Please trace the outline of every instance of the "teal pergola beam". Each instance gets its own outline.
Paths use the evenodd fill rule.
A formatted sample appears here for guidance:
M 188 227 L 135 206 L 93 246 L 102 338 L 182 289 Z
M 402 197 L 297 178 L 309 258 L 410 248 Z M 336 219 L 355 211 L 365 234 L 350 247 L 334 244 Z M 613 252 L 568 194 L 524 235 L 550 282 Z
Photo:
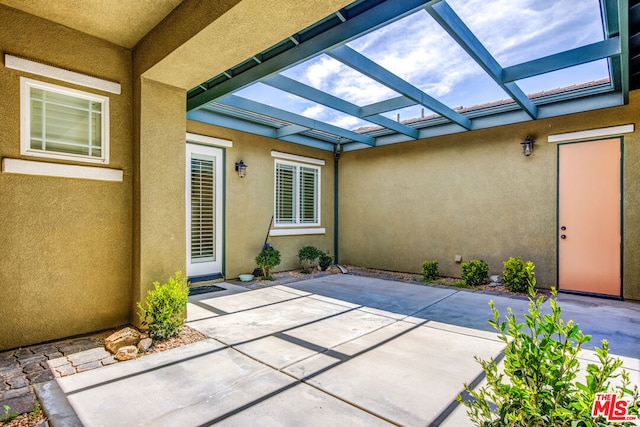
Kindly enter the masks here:
M 239 118 L 231 117 L 221 114 L 217 111 L 215 106 L 210 106 L 211 110 L 202 108 L 187 113 L 187 119 L 207 123 L 213 125 L 242 131 L 271 138 L 276 138 L 277 130 L 265 125 L 245 121 Z M 305 136 L 303 135 L 295 134 L 281 137 L 280 139 L 286 141 L 310 147 L 328 151 L 333 151 L 334 143 L 321 141 L 315 138 Z
M 537 108 L 520 88 L 513 82 L 503 82 L 503 69 L 495 59 L 454 11 L 444 0 L 436 4 L 426 6 L 425 9 L 434 19 L 485 71 L 532 119 L 537 118 Z
M 280 139 L 286 136 L 297 134 L 307 131 L 312 130 L 308 127 L 297 125 L 289 125 L 284 127 L 277 129 L 275 133 L 275 138 Z
M 187 111 L 190 111 L 219 98 L 301 62 L 377 28 L 408 15 L 428 5 L 430 1 L 420 0 L 386 0 L 357 16 L 318 35 L 298 44 L 295 48 L 287 50 L 273 58 L 256 65 L 250 69 L 231 78 L 187 100 Z
M 526 78 L 562 69 L 622 54 L 621 41 L 620 37 L 615 37 L 581 47 L 516 65 L 509 67 L 503 68 L 503 82 L 507 83 Z
M 276 75 L 262 81 L 262 83 L 295 95 L 326 106 L 333 109 L 343 112 L 352 116 L 357 117 L 409 136 L 414 139 L 418 139 L 418 131 L 415 129 L 381 115 L 371 115 L 366 117 L 362 116 L 360 107 L 356 105 L 317 89 L 291 79 L 282 75 Z
M 403 108 L 417 105 L 416 101 L 414 101 L 404 96 L 401 96 L 378 102 L 361 107 L 361 111 L 362 117 L 366 118 L 366 117 L 390 111 L 398 110 Z
M 472 127 L 471 121 L 457 112 L 391 72 L 364 56 L 352 49 L 345 44 L 325 53 L 328 55 L 367 76 L 378 82 L 426 107 L 468 130 Z
M 234 95 L 229 95 L 216 101 L 216 102 L 236 108 L 252 112 L 279 120 L 311 129 L 314 129 L 354 141 L 363 143 L 371 146 L 375 146 L 375 139 L 371 137 L 336 126 L 293 113 L 274 107 Z

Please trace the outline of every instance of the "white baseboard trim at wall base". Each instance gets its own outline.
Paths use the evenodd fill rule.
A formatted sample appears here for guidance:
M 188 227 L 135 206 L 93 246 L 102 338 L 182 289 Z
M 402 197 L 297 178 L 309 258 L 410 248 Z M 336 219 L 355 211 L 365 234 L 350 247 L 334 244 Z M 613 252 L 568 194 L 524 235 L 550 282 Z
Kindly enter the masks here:
M 123 170 L 88 166 L 64 164 L 6 158 L 2 158 L 2 173 L 11 173 L 18 174 L 70 178 L 85 179 L 120 182 L 123 181 Z
M 617 135 L 634 132 L 635 128 L 635 124 L 627 124 L 618 126 L 580 131 L 551 135 L 548 136 L 548 142 L 551 143 L 563 142 L 567 141 L 592 139 L 602 137 L 616 136 Z
M 8 68 L 58 80 L 115 94 L 121 94 L 121 85 L 118 83 L 72 71 L 41 63 L 36 61 L 5 54 L 4 57 L 4 65 Z
M 326 228 L 294 228 L 288 229 L 271 229 L 269 232 L 269 236 L 284 236 L 303 235 L 307 235 L 326 234 Z

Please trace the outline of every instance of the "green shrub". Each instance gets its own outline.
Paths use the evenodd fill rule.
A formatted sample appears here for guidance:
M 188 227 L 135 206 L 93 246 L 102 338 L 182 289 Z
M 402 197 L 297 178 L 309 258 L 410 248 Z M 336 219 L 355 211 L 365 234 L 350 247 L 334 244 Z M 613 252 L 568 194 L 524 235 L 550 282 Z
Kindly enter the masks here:
M 499 337 L 507 346 L 502 352 L 504 356 L 504 372 L 499 371 L 496 359 L 483 360 L 475 356 L 485 372 L 486 385 L 474 391 L 467 384 L 463 386 L 472 399 L 457 398 L 459 402 L 466 406 L 469 419 L 477 426 L 560 426 L 585 427 L 609 425 L 602 416 L 594 420 L 591 413 L 596 393 L 617 391 L 619 398 L 630 397 L 629 414 L 637 415 L 640 402 L 637 386 L 631 391 L 628 372 L 616 373 L 623 361 L 609 357 L 607 340 L 602 340 L 602 348 L 595 349 L 599 364 L 591 363 L 586 367 L 586 384 L 575 381 L 580 367 L 577 355 L 583 345 L 592 338 L 584 334 L 572 320 L 565 322 L 560 318 L 561 308 L 557 303 L 556 290 L 552 288 L 552 295 L 550 300 L 551 314 L 540 313 L 544 297 L 536 297 L 534 277 L 529 288 L 529 308 L 523 323 L 517 323 L 516 316 L 510 308 L 505 321 L 500 321 L 500 315 L 493 302 L 489 303 L 494 316 L 488 323 L 499 332 Z M 610 380 L 621 376 L 621 385 L 611 391 Z
M 332 264 L 333 260 L 333 257 L 328 253 L 330 252 L 324 252 L 320 254 L 319 259 L 319 266 L 321 270 L 322 271 L 326 271 L 328 267 Z
M 472 287 L 479 286 L 487 282 L 488 278 L 488 265 L 485 261 L 481 260 L 470 260 L 467 262 L 461 264 L 462 270 L 462 277 L 466 284 Z
M 267 247 L 257 256 L 255 260 L 257 264 L 261 269 L 262 273 L 264 279 L 269 280 L 273 280 L 272 273 L 272 269 L 276 266 L 280 264 L 280 252 L 276 249 L 272 247 Z
M 302 267 L 302 272 L 308 274 L 313 267 L 317 266 L 316 261 L 324 253 L 317 248 L 312 246 L 305 246 L 300 249 L 298 253 L 298 257 Z
M 139 315 L 143 326 L 148 326 L 150 336 L 157 340 L 162 340 L 179 334 L 180 328 L 184 321 L 184 315 L 188 299 L 189 289 L 186 277 L 182 277 L 180 272 L 177 272 L 174 277 L 170 277 L 168 283 L 162 285 L 158 282 L 153 283 L 154 289 L 149 291 L 146 298 L 144 307 L 139 301 L 137 305 L 140 310 Z
M 502 278 L 504 286 L 508 289 L 515 292 L 523 292 L 527 290 L 530 282 L 534 279 L 534 264 L 530 261 L 524 263 L 520 257 L 516 258 L 510 257 L 509 260 L 503 263 L 504 269 Z
M 422 265 L 422 274 L 424 282 L 431 282 L 435 280 L 439 273 L 438 270 L 438 261 L 424 261 Z

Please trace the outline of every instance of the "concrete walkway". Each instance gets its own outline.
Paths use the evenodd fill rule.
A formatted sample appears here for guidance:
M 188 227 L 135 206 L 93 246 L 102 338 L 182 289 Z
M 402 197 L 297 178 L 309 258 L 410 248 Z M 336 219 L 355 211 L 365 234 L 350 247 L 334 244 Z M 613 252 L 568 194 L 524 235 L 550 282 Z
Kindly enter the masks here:
M 527 310 L 527 300 L 346 275 L 335 275 L 252 291 L 229 284 L 222 284 L 228 291 L 191 297 L 188 309 L 188 324 L 211 338 L 194 344 L 62 378 L 39 387 L 45 406 L 59 412 L 50 417 L 52 426 L 73 425 L 98 426 L 141 425 L 166 426 L 199 426 L 216 424 L 234 426 L 424 425 L 469 426 L 464 409 L 454 400 L 466 383 L 480 383 L 483 374 L 473 355 L 488 358 L 498 356 L 503 346 L 486 322 L 490 314 L 487 302 L 493 298 L 502 314 L 510 306 L 517 314 Z M 572 318 L 597 340 L 608 336 L 612 353 L 621 354 L 634 382 L 640 385 L 640 304 L 562 295 L 560 299 L 565 319 Z M 586 350 L 584 360 L 593 359 L 593 354 Z

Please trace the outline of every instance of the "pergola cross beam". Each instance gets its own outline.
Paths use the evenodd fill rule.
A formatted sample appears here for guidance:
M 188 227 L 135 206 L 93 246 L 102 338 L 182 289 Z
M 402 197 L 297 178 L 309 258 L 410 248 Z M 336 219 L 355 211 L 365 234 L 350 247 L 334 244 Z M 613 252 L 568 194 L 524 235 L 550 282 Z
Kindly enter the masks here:
M 217 100 L 216 102 L 243 110 L 254 112 L 266 116 L 272 117 L 285 122 L 307 128 L 314 129 L 354 141 L 363 143 L 371 146 L 375 146 L 375 139 L 371 137 L 333 125 L 284 110 L 254 101 L 234 95 L 229 95 L 225 97 Z
M 387 87 L 413 100 L 417 103 L 426 107 L 468 130 L 472 128 L 471 121 L 457 112 L 391 72 L 373 61 L 357 52 L 346 45 L 343 45 L 327 52 L 328 55 L 365 75 Z
M 515 82 L 505 82 L 503 79 L 504 70 L 497 61 L 478 39 L 449 5 L 445 0 L 435 4 L 426 6 L 426 10 L 434 19 L 485 71 L 531 118 L 537 119 L 537 108 Z
M 361 112 L 361 107 L 317 89 L 281 75 L 276 75 L 262 81 L 262 83 L 276 88 L 308 100 L 324 105 L 328 107 L 382 126 L 411 137 L 416 140 L 419 134 L 418 130 L 381 115 L 376 114 L 364 117 Z

